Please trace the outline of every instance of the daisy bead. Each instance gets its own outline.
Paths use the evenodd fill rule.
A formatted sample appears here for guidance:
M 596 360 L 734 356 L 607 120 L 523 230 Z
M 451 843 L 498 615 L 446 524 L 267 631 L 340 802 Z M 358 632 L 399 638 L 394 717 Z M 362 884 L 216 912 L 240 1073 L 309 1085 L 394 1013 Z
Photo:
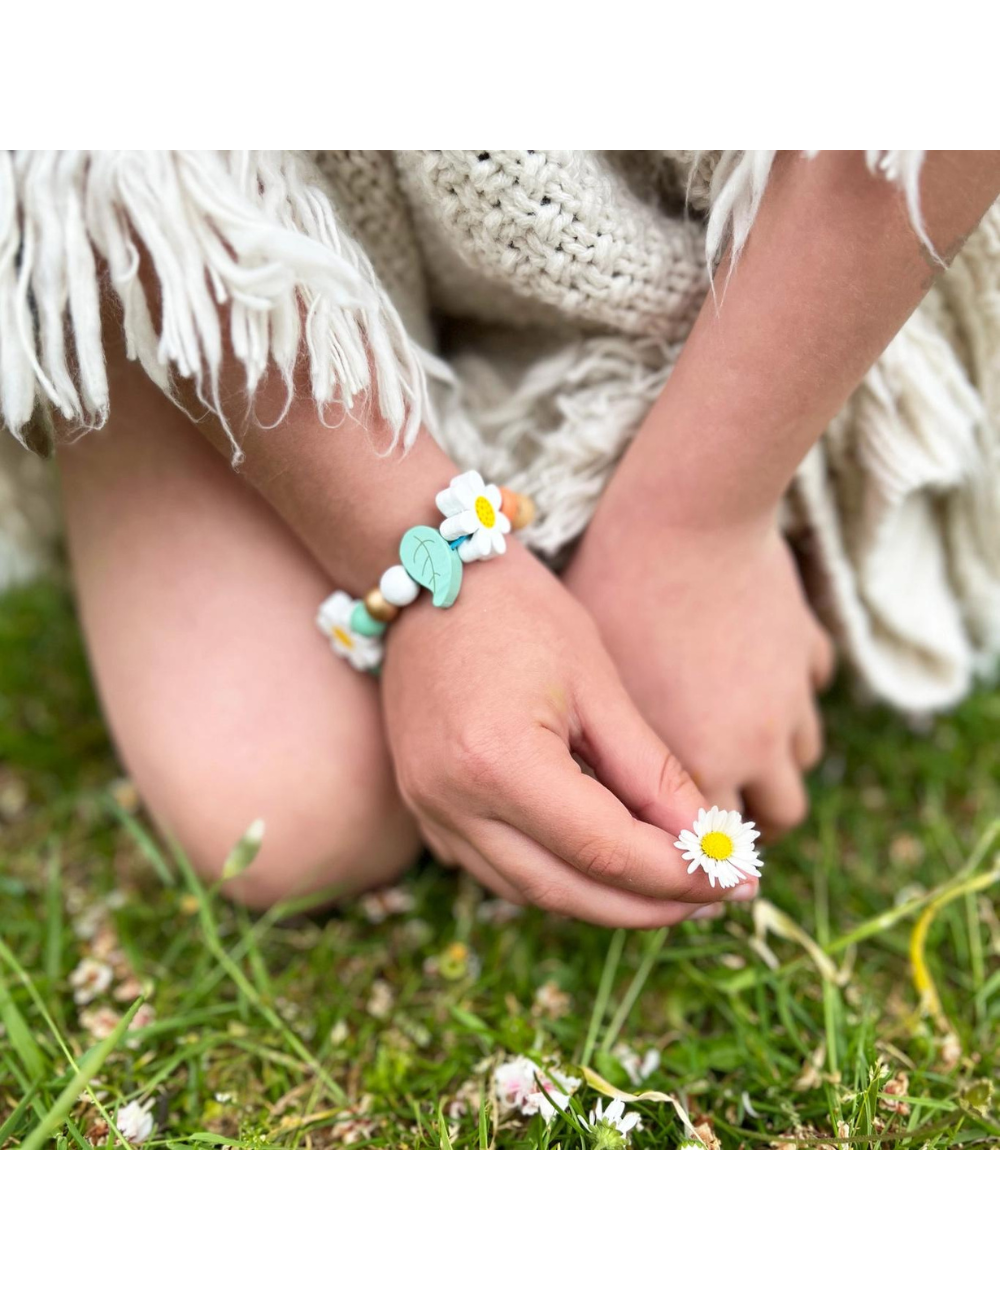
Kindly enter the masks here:
M 379 583 L 379 589 L 382 595 L 390 604 L 399 608 L 405 607 L 414 601 L 419 593 L 420 587 L 407 572 L 401 564 L 392 566 L 383 573 Z
M 511 521 L 501 510 L 501 490 L 494 484 L 487 485 L 478 471 L 469 471 L 453 478 L 448 488 L 441 491 L 436 498 L 437 507 L 445 517 L 440 526 L 440 533 L 447 541 L 458 543 L 458 554 L 463 563 L 488 559 L 506 552 L 506 536 L 511 530 Z

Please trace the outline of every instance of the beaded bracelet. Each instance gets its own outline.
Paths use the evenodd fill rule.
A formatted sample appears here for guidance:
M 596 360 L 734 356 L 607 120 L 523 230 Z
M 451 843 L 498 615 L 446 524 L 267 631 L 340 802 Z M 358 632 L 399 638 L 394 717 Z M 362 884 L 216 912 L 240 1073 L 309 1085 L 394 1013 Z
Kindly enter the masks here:
M 445 518 L 437 529 L 422 524 L 411 528 L 402 537 L 399 550 L 401 563 L 387 569 L 376 586 L 361 601 L 342 591 L 336 591 L 319 606 L 316 623 L 328 638 L 333 651 L 360 671 L 378 673 L 384 653 L 384 632 L 402 609 L 414 601 L 422 588 L 430 591 L 434 606 L 445 609 L 455 603 L 461 587 L 464 565 L 506 553 L 505 534 L 529 525 L 535 515 L 534 505 L 530 497 L 485 482 L 477 471 L 469 471 L 456 476 L 436 497 L 436 505 Z

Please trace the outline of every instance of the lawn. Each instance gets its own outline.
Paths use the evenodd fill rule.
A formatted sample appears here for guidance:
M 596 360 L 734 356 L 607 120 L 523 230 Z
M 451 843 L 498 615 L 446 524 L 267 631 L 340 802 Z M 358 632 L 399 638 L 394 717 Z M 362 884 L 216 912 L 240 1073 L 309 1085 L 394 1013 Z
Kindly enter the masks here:
M 423 862 L 394 890 L 316 917 L 254 916 L 203 891 L 177 853 L 153 833 L 115 763 L 92 693 L 69 600 L 58 584 L 40 584 L 0 599 L 0 1148 L 39 1144 L 70 1149 L 122 1145 L 122 1129 L 149 1148 L 579 1148 L 625 1141 L 606 1127 L 590 1130 L 585 1118 L 604 1092 L 648 1093 L 628 1105 L 642 1120 L 627 1136 L 632 1148 L 1000 1147 L 1000 1119 L 992 1094 L 1000 1044 L 1000 861 L 1000 695 L 983 692 L 917 735 L 885 710 L 854 703 L 842 686 L 827 704 L 829 755 L 812 781 L 813 813 L 805 828 L 768 852 L 763 903 L 653 934 L 609 932 L 528 912 L 511 916 L 468 880 Z M 551 1122 L 495 1100 L 493 1072 L 521 1056 L 580 1082 Z

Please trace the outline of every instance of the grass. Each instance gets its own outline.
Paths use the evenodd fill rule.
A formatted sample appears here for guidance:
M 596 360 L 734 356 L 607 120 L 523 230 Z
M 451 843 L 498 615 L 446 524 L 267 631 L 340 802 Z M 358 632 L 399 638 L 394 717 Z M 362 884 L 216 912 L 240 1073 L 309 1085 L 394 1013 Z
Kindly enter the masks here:
M 0 1147 L 93 1148 L 120 1143 L 114 1117 L 127 1100 L 151 1103 L 153 1148 L 251 1147 L 576 1148 L 590 1143 L 578 1116 L 599 1098 L 592 1084 L 633 1091 L 616 1050 L 658 1048 L 633 1147 L 675 1148 L 689 1136 L 681 1111 L 704 1142 L 725 1147 L 998 1147 L 1000 1120 L 991 1094 L 1000 1044 L 1000 922 L 997 918 L 1000 696 L 983 692 L 918 736 L 884 710 L 858 708 L 841 690 L 828 705 L 829 755 L 813 781 L 813 812 L 807 827 L 768 853 L 766 905 L 655 934 L 612 933 L 532 913 L 498 919 L 472 882 L 425 862 L 403 882 L 413 906 L 379 921 L 364 900 L 321 918 L 256 917 L 217 899 L 149 828 L 116 768 L 92 693 L 68 597 L 57 585 L 39 584 L 0 600 Z M 488 1083 L 494 1064 L 520 1052 L 586 1078 L 575 1095 L 576 1113 L 553 1121 L 497 1113 Z M 112 985 L 86 1007 L 76 1005 L 69 975 L 94 949 L 116 967 Z M 124 1017 L 135 1017 L 101 1040 L 87 1026 Z

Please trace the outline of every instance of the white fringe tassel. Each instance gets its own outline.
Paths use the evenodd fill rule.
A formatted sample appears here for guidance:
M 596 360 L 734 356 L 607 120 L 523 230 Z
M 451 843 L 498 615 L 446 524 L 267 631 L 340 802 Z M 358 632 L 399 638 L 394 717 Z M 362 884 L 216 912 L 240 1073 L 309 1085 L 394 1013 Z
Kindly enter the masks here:
M 743 250 L 758 212 L 771 172 L 776 154 L 774 150 L 724 151 L 713 175 L 710 199 L 711 206 L 706 231 L 706 261 L 711 276 L 726 252 L 730 255 L 728 274 L 732 272 Z M 925 230 L 920 207 L 919 179 L 925 151 L 893 151 L 865 150 L 865 159 L 869 171 L 899 186 L 904 193 L 913 229 L 934 260 L 945 266 Z M 806 150 L 803 156 L 813 159 L 819 151 Z
M 298 158 L 287 153 L 0 151 L 0 416 L 21 442 L 37 405 L 49 406 L 77 428 L 99 427 L 108 417 L 108 387 L 100 319 L 100 258 L 122 307 L 127 354 L 171 397 L 173 374 L 194 382 L 202 403 L 223 422 L 236 464 L 243 455 L 222 411 L 219 386 L 225 348 L 222 306 L 228 307 L 229 344 L 245 370 L 246 392 L 251 400 L 270 364 L 279 370 L 291 402 L 293 373 L 303 342 L 308 352 L 312 396 L 321 412 L 334 401 L 349 409 L 374 386 L 380 411 L 396 442 L 409 446 L 430 412 L 424 370 L 393 305 L 378 285 L 365 253 L 340 229 L 328 196 L 308 180 Z M 142 255 L 149 259 L 149 280 L 157 283 L 160 324 L 157 330 L 140 271 Z

